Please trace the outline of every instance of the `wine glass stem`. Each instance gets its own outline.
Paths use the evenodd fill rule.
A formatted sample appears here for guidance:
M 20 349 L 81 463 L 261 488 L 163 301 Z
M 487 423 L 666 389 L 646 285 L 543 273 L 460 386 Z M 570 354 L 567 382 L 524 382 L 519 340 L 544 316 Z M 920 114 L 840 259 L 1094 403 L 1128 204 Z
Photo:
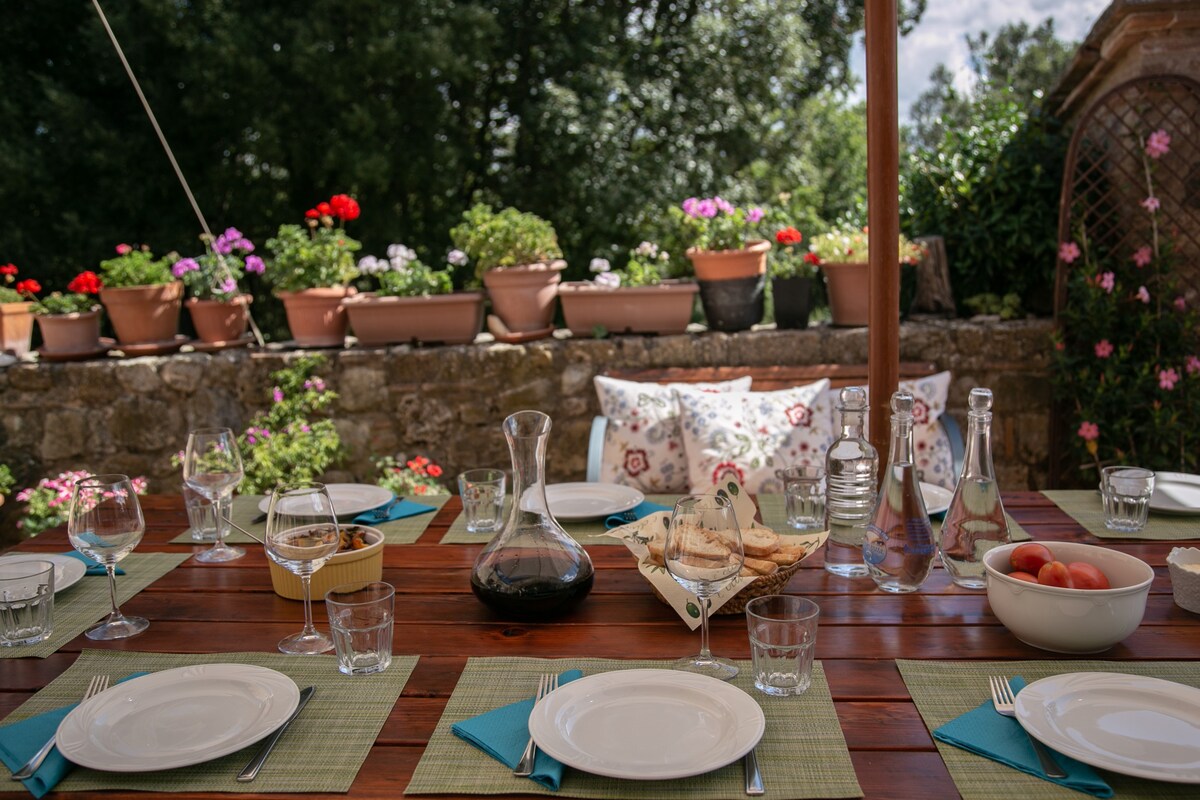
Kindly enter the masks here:
M 316 631 L 312 621 L 311 598 L 310 584 L 311 580 L 311 576 L 306 574 L 300 576 L 303 589 L 303 595 L 305 618 L 305 622 L 303 635 L 315 635 Z
M 225 531 L 225 521 L 222 515 L 222 510 L 225 493 L 220 493 L 215 500 L 214 516 L 216 523 L 216 535 L 215 539 L 214 550 L 223 550 L 225 547 L 224 539 Z M 230 510 L 230 515 L 232 514 L 232 510 Z
M 701 645 L 700 658 L 703 660 L 711 660 L 711 653 L 709 647 L 709 603 L 707 597 L 697 595 L 697 600 L 700 607 L 701 619 Z
M 116 565 L 115 562 L 105 562 L 105 568 L 109 582 L 110 598 L 112 609 L 110 614 L 110 618 L 115 620 L 121 618 L 121 613 L 118 606 L 116 593 L 115 574 Z

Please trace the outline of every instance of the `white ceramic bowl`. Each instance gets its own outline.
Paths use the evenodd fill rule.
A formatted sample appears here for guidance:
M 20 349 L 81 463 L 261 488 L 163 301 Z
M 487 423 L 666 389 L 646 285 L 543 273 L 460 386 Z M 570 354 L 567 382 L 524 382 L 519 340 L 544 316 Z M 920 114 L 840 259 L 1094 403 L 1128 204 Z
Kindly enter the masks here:
M 1149 565 L 1137 558 L 1116 550 L 1080 543 L 1043 541 L 1056 560 L 1066 563 L 1080 561 L 1094 565 L 1106 575 L 1112 588 L 1104 590 L 1084 590 L 1039 585 L 1009 577 L 1011 552 L 1022 543 L 1009 544 L 994 548 L 984 556 L 988 600 L 997 618 L 1021 641 L 1038 648 L 1061 653 L 1098 653 L 1110 648 L 1130 635 L 1141 622 L 1154 573 Z

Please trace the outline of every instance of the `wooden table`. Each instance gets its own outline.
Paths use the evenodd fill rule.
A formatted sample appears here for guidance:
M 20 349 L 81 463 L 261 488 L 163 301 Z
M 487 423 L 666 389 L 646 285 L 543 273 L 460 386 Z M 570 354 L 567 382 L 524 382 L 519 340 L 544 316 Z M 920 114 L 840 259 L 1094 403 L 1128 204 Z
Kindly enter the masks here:
M 623 546 L 589 547 L 597 572 L 593 593 L 570 617 L 544 624 L 508 622 L 493 615 L 471 595 L 467 576 L 481 546 L 439 545 L 439 540 L 461 509 L 457 498 L 451 498 L 416 544 L 386 547 L 383 578 L 396 586 L 395 653 L 422 657 L 348 795 L 353 798 L 395 798 L 406 786 L 468 656 L 588 656 L 618 658 L 673 658 L 696 651 L 699 638 L 652 594 Z M 870 579 L 851 581 L 827 575 L 817 554 L 792 579 L 786 591 L 816 598 L 822 609 L 816 657 L 822 659 L 859 781 L 867 797 L 954 797 L 958 795 L 892 659 L 1044 659 L 1056 656 L 1020 643 L 991 614 L 984 593 L 955 588 L 939 567 L 918 594 L 892 595 L 877 591 Z M 278 640 L 302 627 L 302 605 L 275 596 L 261 548 L 251 545 L 245 558 L 225 565 L 202 565 L 190 560 L 123 605 L 123 611 L 151 619 L 148 632 L 123 642 L 93 643 L 80 636 L 49 658 L 0 660 L 0 716 L 6 715 L 72 664 L 83 646 L 166 652 L 273 651 Z M 1156 571 L 1144 620 L 1138 631 L 1101 657 L 1113 660 L 1200 660 L 1200 617 L 1174 605 L 1164 558 L 1176 542 L 1108 541 L 1103 544 L 1146 560 Z M 1099 542 L 1039 493 L 1006 493 L 1006 510 L 1036 539 Z M 144 497 L 148 531 L 137 551 L 187 551 L 189 546 L 167 544 L 188 526 L 180 496 Z M 745 621 L 740 615 L 715 617 L 711 648 L 722 656 L 749 658 Z M 20 545 L 22 551 L 60 552 L 69 549 L 64 530 L 57 530 Z

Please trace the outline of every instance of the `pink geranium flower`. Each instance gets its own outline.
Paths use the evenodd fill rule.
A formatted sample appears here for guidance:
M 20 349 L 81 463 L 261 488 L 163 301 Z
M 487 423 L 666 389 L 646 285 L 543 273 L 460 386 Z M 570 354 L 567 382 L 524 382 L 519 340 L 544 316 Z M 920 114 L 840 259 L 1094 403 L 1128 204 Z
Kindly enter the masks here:
M 1145 304 L 1149 304 L 1151 299 L 1148 289 L 1144 285 L 1139 287 L 1136 297 Z
M 1078 435 L 1086 441 L 1093 441 L 1097 439 L 1099 435 L 1099 428 L 1097 424 L 1087 421 L 1083 421 L 1078 431 Z
M 1186 308 L 1186 299 L 1182 296 L 1178 296 L 1174 299 L 1173 303 L 1175 307 L 1178 311 L 1184 311 Z
M 1173 389 L 1180 376 L 1172 367 L 1167 369 L 1159 371 L 1158 375 L 1160 388 L 1169 391 Z
M 1157 159 L 1170 151 L 1171 137 L 1164 129 L 1158 129 L 1150 134 L 1145 145 L 1145 152 L 1150 158 Z
M 1111 356 L 1114 349 L 1113 345 L 1106 339 L 1104 339 L 1094 345 L 1095 354 L 1098 358 L 1105 359 Z
M 1081 255 L 1081 251 L 1079 247 L 1074 241 L 1069 242 L 1061 242 L 1058 256 L 1065 263 L 1069 264 L 1076 260 Z
M 1138 268 L 1143 268 L 1151 262 L 1152 258 L 1151 248 L 1148 246 L 1142 246 L 1133 253 L 1132 259 Z
M 1109 294 L 1113 292 L 1115 285 L 1115 275 L 1112 271 L 1101 273 L 1097 278 L 1097 284 Z
M 1142 201 L 1141 204 L 1149 213 L 1155 213 L 1160 207 L 1160 202 L 1156 196 L 1149 196 Z
M 1185 368 L 1188 374 L 1194 374 L 1200 372 L 1200 357 L 1193 355 L 1188 357 Z

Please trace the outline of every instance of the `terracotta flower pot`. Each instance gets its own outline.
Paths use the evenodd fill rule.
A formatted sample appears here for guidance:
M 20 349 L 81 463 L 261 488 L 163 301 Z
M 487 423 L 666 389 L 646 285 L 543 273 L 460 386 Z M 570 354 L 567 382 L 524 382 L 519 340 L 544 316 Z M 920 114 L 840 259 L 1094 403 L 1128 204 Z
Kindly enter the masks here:
M 245 334 L 248 327 L 248 306 L 253 300 L 251 295 L 245 294 L 229 301 L 203 300 L 196 298 L 188 298 L 186 304 L 198 337 L 202 342 L 214 344 L 237 341 Z
M 770 242 L 763 240 L 750 241 L 743 249 L 714 251 L 691 248 L 686 251 L 687 257 L 691 260 L 697 280 L 708 281 L 754 277 L 765 274 L 768 253 L 771 247 Z
M 461 344 L 472 342 L 481 329 L 483 319 L 484 293 L 478 291 L 419 297 L 376 296 L 370 293 L 347 298 L 341 303 L 349 317 L 349 324 L 360 345 L 371 346 L 413 342 L 426 343 Z
M 562 259 L 546 263 L 531 264 L 490 270 L 484 274 L 483 281 L 496 313 L 510 331 L 521 333 L 545 330 L 552 326 L 557 296 L 557 285 L 561 279 L 560 273 L 567 265 Z
M 867 326 L 869 321 L 869 274 L 867 262 L 853 263 L 824 262 L 820 265 L 826 279 L 833 326 Z
M 0 352 L 7 351 L 18 357 L 22 356 L 29 352 L 30 348 L 33 325 L 33 316 L 31 310 L 33 303 L 28 301 L 19 301 L 10 303 L 0 303 Z
M 56 355 L 94 353 L 100 347 L 100 311 L 96 309 L 88 312 L 36 316 L 43 342 L 43 350 L 47 353 Z
M 656 286 L 607 288 L 588 281 L 561 283 L 558 290 L 567 326 L 575 336 L 591 336 L 597 326 L 601 326 L 610 333 L 649 333 L 662 335 L 683 333 L 691 319 L 694 298 L 699 289 L 695 282 L 687 281 L 666 281 Z
M 112 323 L 119 342 L 123 344 L 146 344 L 172 341 L 177 333 L 183 295 L 183 282 L 177 281 L 168 284 L 110 288 L 101 288 L 100 298 Z
M 288 325 L 295 344 L 305 347 L 327 347 L 343 345 L 348 325 L 348 317 L 342 305 L 344 299 L 357 293 L 353 287 L 324 287 L 291 292 L 278 291 L 278 296 L 284 304 Z

